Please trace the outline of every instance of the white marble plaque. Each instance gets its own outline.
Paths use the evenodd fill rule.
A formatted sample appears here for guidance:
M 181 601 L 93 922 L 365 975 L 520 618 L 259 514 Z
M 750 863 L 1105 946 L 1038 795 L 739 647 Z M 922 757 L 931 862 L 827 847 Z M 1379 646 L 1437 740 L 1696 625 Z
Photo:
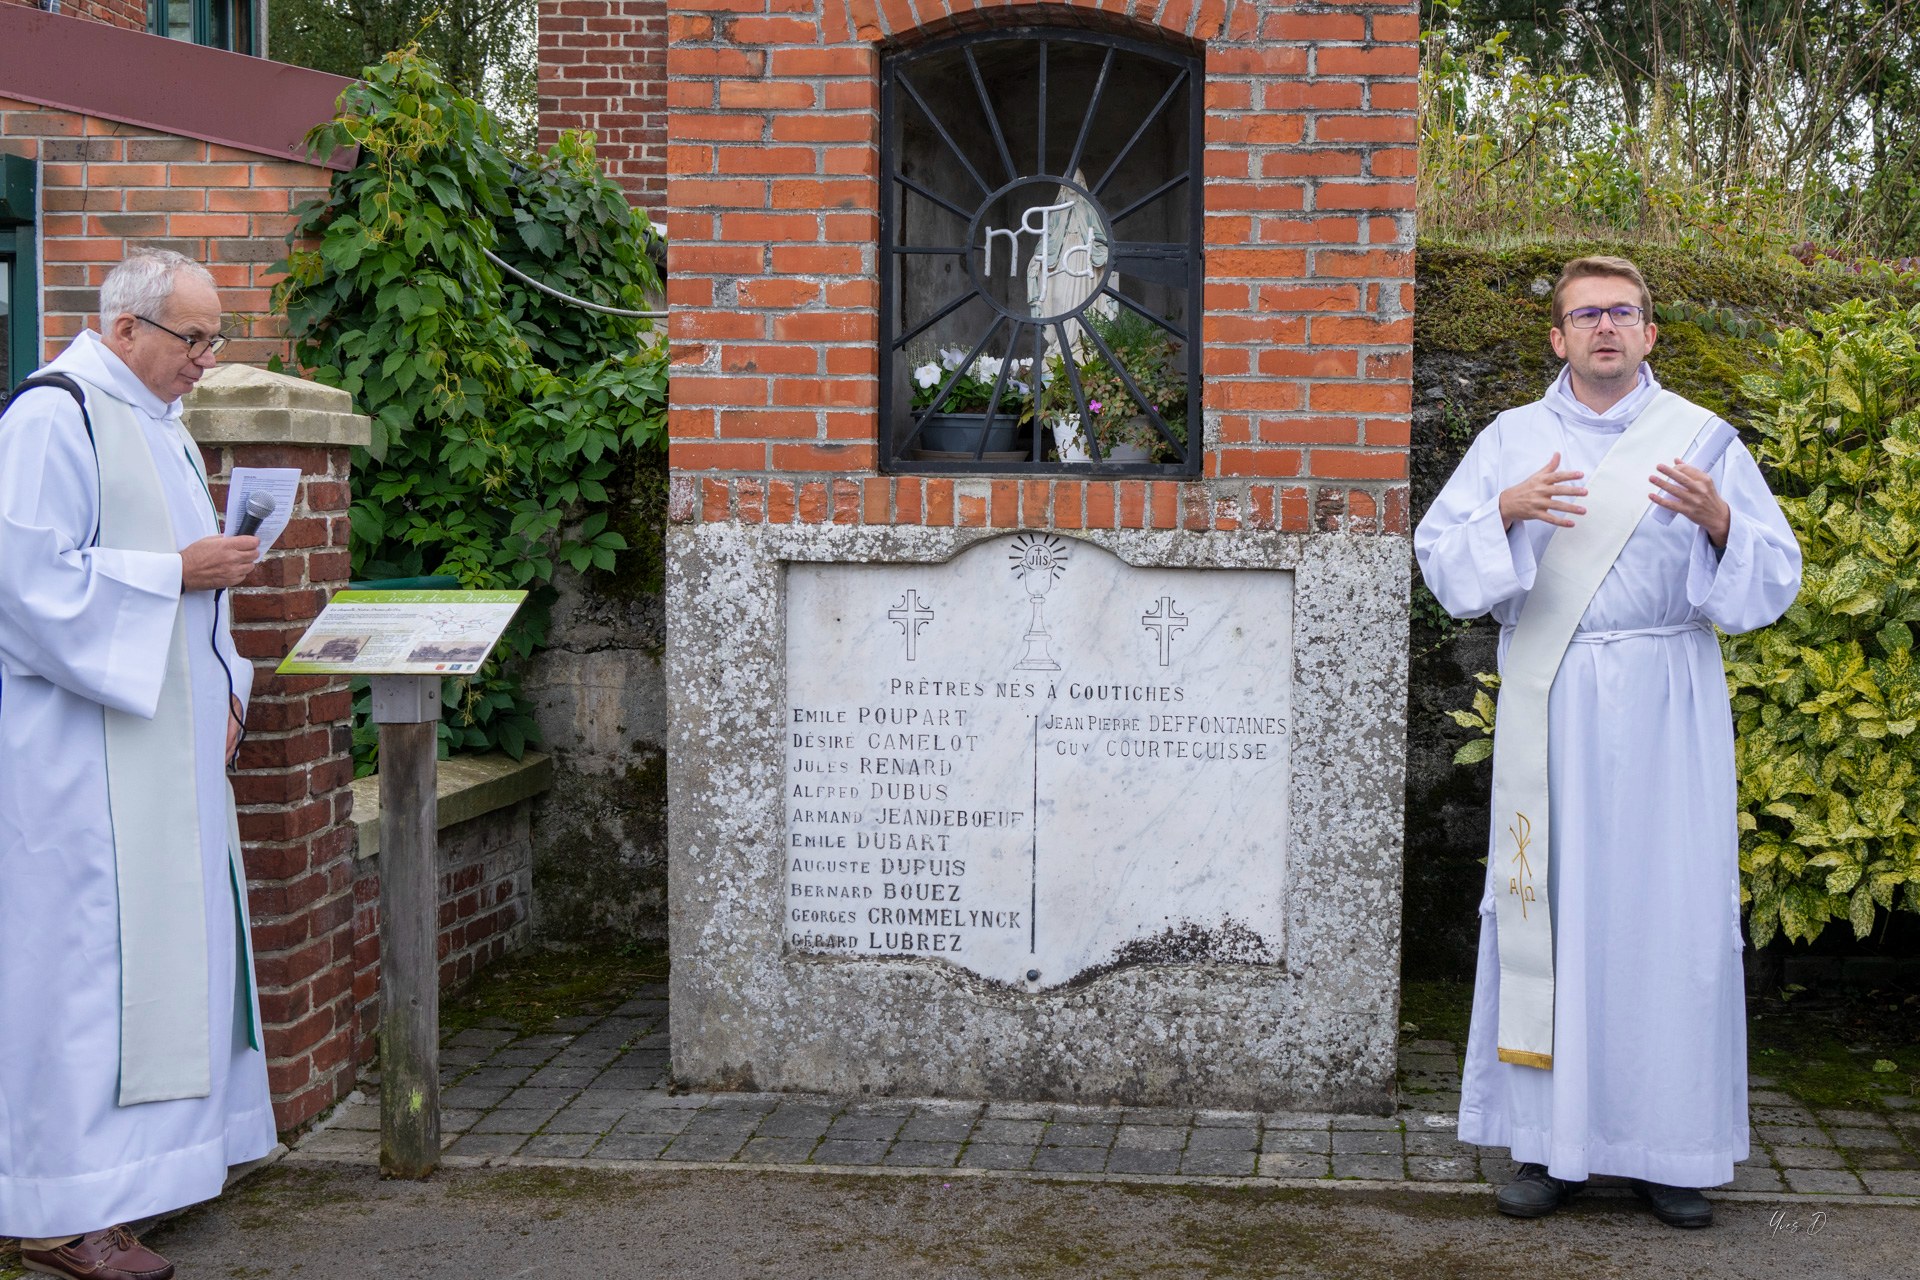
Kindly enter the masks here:
M 1095 545 L 1047 533 L 1021 533 L 977 544 L 948 563 L 919 565 L 789 564 L 787 588 L 786 944 L 792 951 L 844 955 L 931 956 L 1026 990 L 1056 987 L 1122 964 L 1161 961 L 1279 963 L 1283 953 L 1293 575 L 1283 571 L 1135 568 Z

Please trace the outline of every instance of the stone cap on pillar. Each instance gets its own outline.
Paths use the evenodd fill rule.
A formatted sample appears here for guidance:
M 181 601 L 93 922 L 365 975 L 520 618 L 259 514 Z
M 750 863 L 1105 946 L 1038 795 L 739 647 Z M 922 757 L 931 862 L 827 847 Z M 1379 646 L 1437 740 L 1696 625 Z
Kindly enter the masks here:
M 344 390 L 245 364 L 228 364 L 213 368 L 187 397 L 182 421 L 191 436 L 202 445 L 275 444 L 333 447 L 365 447 L 371 443 L 371 418 L 354 412 L 351 394 Z

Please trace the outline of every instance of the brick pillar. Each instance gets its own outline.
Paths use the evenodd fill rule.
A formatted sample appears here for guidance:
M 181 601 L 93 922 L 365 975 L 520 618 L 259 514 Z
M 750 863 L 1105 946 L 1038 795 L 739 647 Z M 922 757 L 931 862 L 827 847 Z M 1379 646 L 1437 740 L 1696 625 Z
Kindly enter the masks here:
M 225 365 L 207 376 L 189 400 L 184 422 L 205 453 L 215 501 L 224 509 L 228 477 L 235 466 L 297 467 L 304 473 L 294 517 L 250 586 L 233 593 L 234 633 L 239 651 L 256 665 L 246 741 L 234 781 L 248 879 L 260 1002 L 277 1123 L 283 1131 L 300 1126 L 344 1095 L 354 1083 L 352 774 L 349 689 L 344 678 L 276 677 L 274 669 L 349 573 L 348 527 L 350 450 L 370 441 L 370 420 L 353 412 L 347 392 L 243 365 Z

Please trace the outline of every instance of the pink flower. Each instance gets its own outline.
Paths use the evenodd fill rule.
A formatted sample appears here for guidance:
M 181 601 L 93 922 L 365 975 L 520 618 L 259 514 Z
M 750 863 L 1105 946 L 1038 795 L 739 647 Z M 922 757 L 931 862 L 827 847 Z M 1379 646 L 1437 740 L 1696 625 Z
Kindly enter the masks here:
M 1088 408 L 1090 412 L 1095 413 L 1101 412 L 1103 405 L 1097 400 L 1089 402 Z

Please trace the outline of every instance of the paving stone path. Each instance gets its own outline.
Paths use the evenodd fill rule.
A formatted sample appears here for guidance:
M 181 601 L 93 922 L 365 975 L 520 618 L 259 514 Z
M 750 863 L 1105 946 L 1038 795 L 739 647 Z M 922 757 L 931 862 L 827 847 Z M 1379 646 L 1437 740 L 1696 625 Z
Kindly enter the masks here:
M 845 1099 L 793 1094 L 671 1092 L 665 987 L 643 989 L 609 1016 L 560 1019 L 548 1032 L 520 1037 L 505 1024 L 456 1032 L 443 1047 L 443 1136 L 449 1162 L 506 1164 L 573 1160 L 872 1168 L 1005 1170 L 1090 1175 L 1367 1180 L 1440 1186 L 1503 1183 L 1514 1170 L 1505 1153 L 1460 1143 L 1454 1133 L 1459 1095 L 1459 1049 L 1446 1041 L 1415 1040 L 1400 1047 L 1401 1111 L 1392 1117 L 902 1099 Z M 1889 1097 L 1887 1112 L 1811 1110 L 1757 1078 L 1751 1091 L 1754 1155 L 1738 1169 L 1732 1191 L 1892 1197 L 1920 1203 L 1920 1112 L 1908 1097 Z M 378 1098 L 355 1098 L 297 1144 L 294 1159 L 363 1161 L 377 1158 Z

